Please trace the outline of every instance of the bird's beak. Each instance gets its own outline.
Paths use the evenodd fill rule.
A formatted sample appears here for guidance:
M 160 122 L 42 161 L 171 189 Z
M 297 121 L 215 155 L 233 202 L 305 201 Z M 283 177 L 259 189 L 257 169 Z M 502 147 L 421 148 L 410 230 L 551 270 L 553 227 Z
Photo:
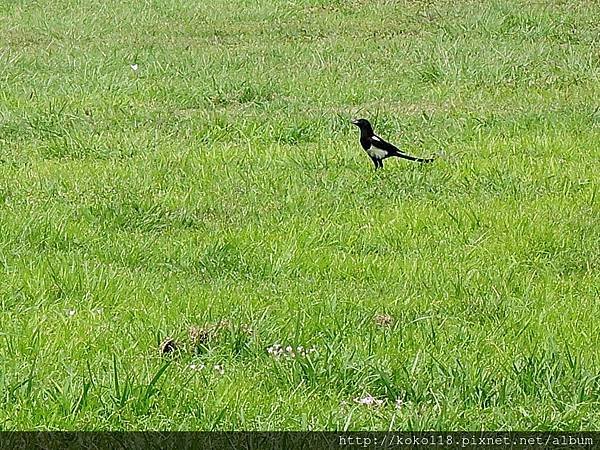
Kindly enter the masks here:
M 352 124 L 358 126 L 358 121 L 354 119 L 351 121 Z

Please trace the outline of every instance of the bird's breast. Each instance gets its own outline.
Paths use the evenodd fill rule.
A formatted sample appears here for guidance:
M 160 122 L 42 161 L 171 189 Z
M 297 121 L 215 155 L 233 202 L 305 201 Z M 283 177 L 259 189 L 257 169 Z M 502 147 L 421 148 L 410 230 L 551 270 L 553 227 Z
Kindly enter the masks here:
M 384 150 L 380 149 L 373 146 L 369 147 L 371 148 L 366 149 L 366 152 L 373 158 L 381 159 L 385 158 L 388 154 L 389 153 Z

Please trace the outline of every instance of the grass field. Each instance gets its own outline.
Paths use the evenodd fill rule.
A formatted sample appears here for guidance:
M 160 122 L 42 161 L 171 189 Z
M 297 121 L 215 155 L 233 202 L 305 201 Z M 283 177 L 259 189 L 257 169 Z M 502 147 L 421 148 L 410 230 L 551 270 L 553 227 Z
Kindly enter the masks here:
M 600 6 L 593 0 L 528 2 L 507 1 L 236 1 L 148 0 L 144 2 L 47 0 L 43 2 L 0 0 L 0 429 L 342 430 L 433 429 L 593 430 L 600 425 L 600 175 Z M 443 155 L 428 166 L 392 159 L 377 174 L 361 147 L 351 117 L 368 117 L 381 135 L 417 156 Z M 158 346 L 169 336 L 177 342 L 178 352 L 161 356 Z M 273 357 L 272 345 L 293 346 L 296 356 Z M 369 395 L 378 401 L 371 405 L 358 403 Z

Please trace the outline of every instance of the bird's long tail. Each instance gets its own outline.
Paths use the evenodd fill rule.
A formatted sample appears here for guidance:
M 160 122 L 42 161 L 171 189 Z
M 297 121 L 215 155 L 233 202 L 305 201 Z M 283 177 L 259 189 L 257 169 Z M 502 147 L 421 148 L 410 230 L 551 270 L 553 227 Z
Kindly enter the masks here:
M 413 156 L 406 154 L 397 152 L 394 156 L 413 161 L 423 163 L 430 163 L 434 161 L 436 157 L 428 158 L 422 158 Z

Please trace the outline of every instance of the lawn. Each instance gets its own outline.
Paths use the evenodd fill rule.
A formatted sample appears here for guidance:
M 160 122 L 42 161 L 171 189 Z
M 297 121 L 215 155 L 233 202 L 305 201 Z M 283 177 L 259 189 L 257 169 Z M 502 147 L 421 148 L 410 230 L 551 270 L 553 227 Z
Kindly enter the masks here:
M 275 0 L 237 1 L 148 0 L 144 2 L 47 0 L 43 2 L 0 0 L 0 428 L 6 430 L 143 430 L 389 430 L 594 430 L 600 425 L 600 27 L 600 5 L 591 0 L 529 2 L 498 1 Z M 417 156 L 440 155 L 433 164 L 421 165 L 394 158 L 377 172 L 359 144 L 352 117 L 370 118 L 378 134 Z

